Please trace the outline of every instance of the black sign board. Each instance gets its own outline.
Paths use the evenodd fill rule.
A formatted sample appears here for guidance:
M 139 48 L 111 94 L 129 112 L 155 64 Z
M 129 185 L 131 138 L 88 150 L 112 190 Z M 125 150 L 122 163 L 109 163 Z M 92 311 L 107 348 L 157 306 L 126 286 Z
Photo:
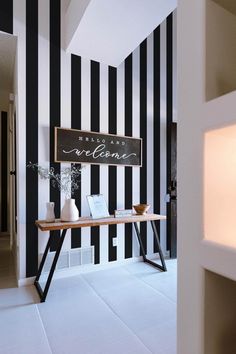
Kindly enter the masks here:
M 94 132 L 90 132 L 72 129 L 55 128 L 55 162 L 85 163 L 94 164 L 122 165 L 127 166 L 142 166 L 142 139 L 138 138 L 120 136 L 116 135 L 105 134 Z

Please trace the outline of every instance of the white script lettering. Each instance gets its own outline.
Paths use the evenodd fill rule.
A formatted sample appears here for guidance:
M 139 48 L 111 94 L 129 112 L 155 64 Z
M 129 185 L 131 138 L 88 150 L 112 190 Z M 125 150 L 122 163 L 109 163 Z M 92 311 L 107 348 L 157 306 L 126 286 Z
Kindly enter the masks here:
M 104 151 L 106 148 L 105 144 L 100 144 L 100 145 L 96 147 L 93 151 L 87 150 L 80 150 L 76 148 L 73 149 L 68 151 L 64 150 L 63 149 L 63 153 L 68 154 L 74 153 L 78 156 L 80 156 L 84 155 L 88 157 L 90 157 L 90 155 L 93 159 L 104 158 L 108 158 L 110 157 L 119 160 L 125 160 L 131 157 L 131 156 L 135 156 L 138 154 L 134 153 L 126 154 L 125 153 L 121 155 L 117 152 L 113 153 L 107 150 L 108 151 Z

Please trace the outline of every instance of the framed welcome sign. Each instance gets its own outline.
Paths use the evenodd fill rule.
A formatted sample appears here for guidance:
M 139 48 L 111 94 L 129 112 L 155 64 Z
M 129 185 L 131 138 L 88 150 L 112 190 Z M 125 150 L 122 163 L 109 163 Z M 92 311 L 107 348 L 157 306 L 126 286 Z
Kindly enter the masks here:
M 142 139 L 115 135 L 84 131 L 72 129 L 67 129 L 56 127 L 55 130 L 55 162 L 85 163 L 94 164 L 122 165 L 127 166 L 142 166 Z

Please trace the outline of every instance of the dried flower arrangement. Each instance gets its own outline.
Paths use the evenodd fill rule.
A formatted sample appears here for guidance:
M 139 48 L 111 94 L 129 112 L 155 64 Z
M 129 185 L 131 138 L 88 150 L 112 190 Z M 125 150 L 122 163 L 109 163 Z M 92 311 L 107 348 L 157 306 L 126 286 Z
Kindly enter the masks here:
M 39 164 L 28 162 L 30 163 L 26 166 L 38 172 L 39 176 L 43 179 L 47 179 L 50 180 L 53 187 L 57 188 L 64 193 L 67 199 L 71 198 L 71 194 L 73 195 L 74 192 L 79 189 L 80 185 L 79 183 L 82 169 L 84 168 L 84 166 L 78 167 L 74 166 L 76 165 L 62 169 L 60 173 L 56 173 L 53 167 L 49 168 L 50 169 L 40 166 Z

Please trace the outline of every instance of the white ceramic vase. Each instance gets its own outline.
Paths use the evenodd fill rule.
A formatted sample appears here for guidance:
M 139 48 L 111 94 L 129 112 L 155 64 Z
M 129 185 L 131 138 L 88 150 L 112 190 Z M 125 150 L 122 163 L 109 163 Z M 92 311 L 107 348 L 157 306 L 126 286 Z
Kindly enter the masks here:
M 77 221 L 79 218 L 79 212 L 75 204 L 75 199 L 65 199 L 65 202 L 63 207 L 61 211 L 61 221 L 72 221 L 70 222 Z
M 54 205 L 55 205 L 54 202 L 47 202 L 46 205 L 46 221 L 49 222 L 54 222 L 55 220 Z

